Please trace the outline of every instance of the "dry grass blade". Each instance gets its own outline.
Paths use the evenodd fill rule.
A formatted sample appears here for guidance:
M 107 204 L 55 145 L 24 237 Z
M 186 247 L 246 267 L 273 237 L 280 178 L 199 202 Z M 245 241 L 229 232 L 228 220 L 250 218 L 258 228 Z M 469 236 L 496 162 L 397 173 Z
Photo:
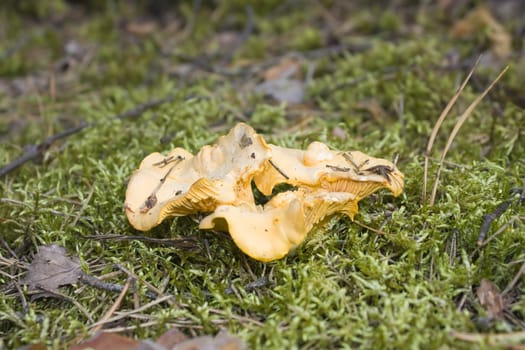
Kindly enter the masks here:
M 101 320 L 97 322 L 97 325 L 90 332 L 95 333 L 99 331 L 107 321 L 115 312 L 120 306 L 123 300 L 125 295 L 126 295 L 132 281 L 132 278 L 128 278 L 124 287 L 116 300 L 109 310 L 105 313 Z
M 103 321 L 102 320 L 91 325 L 90 328 L 97 327 L 97 326 L 106 324 L 123 319 L 130 316 L 141 312 L 151 307 L 156 305 L 167 301 L 173 299 L 173 296 L 169 295 L 165 295 L 165 296 L 159 298 L 149 303 L 144 305 L 137 309 L 132 310 L 127 312 L 123 312 L 123 313 Z
M 444 160 L 459 130 L 462 126 L 466 120 L 481 101 L 493 87 L 500 79 L 507 70 L 508 70 L 509 66 L 506 66 L 500 73 L 492 82 L 469 106 L 463 113 L 459 118 L 456 124 L 450 134 L 444 149 L 443 150 L 437 172 L 436 174 L 429 203 L 431 207 L 435 202 L 435 199 L 439 182 L 439 179 Z
M 525 339 L 525 331 L 512 332 L 499 334 L 473 333 L 458 332 L 453 331 L 451 335 L 455 338 L 459 339 L 464 341 L 477 343 L 484 342 L 493 345 L 508 345 L 522 341 Z
M 479 63 L 481 56 L 479 56 L 469 73 L 455 93 L 446 106 L 443 110 L 434 126 L 426 148 L 425 155 L 424 172 L 423 179 L 422 202 L 423 206 L 426 202 L 427 182 L 429 161 L 430 153 L 432 149 L 439 130 L 442 124 L 448 115 L 448 114 L 467 84 L 476 68 Z

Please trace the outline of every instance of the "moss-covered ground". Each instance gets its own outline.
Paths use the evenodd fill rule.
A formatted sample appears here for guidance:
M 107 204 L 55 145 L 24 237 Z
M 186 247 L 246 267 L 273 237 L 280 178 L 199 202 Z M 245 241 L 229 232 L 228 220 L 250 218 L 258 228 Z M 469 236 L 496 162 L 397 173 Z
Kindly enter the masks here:
M 518 201 L 525 174 L 525 129 L 523 19 L 511 13 L 493 14 L 511 39 L 511 50 L 501 57 L 494 51 L 493 25 L 485 22 L 466 37 L 454 34 L 454 25 L 482 1 L 438 2 L 413 1 L 383 2 L 327 1 L 211 2 L 118 1 L 54 2 L 4 1 L 0 7 L 0 167 L 10 163 L 47 138 L 84 122 L 89 126 L 55 142 L 38 157 L 0 178 L 0 284 L 7 286 L 0 295 L 0 348 L 12 349 L 40 342 L 57 349 L 89 336 L 93 325 L 114 305 L 118 293 L 77 284 L 61 287 L 62 298 L 23 299 L 27 287 L 14 288 L 39 245 L 58 244 L 80 259 L 85 272 L 123 286 L 128 276 L 117 268 L 117 264 L 137 274 L 136 292 L 129 291 L 114 316 L 152 302 L 146 295 L 149 284 L 175 297 L 175 303 L 154 305 L 104 327 L 135 338 L 154 338 L 175 325 L 188 335 L 214 334 L 223 328 L 245 340 L 252 349 L 406 348 L 494 348 L 525 343 L 525 307 L 523 273 L 525 258 L 525 204 Z M 406 180 L 406 190 L 398 199 L 382 191 L 362 201 L 356 223 L 337 216 L 317 228 L 293 254 L 273 263 L 256 262 L 243 254 L 226 235 L 196 229 L 195 217 L 169 220 L 147 233 L 139 233 L 129 225 L 122 210 L 127 178 L 147 154 L 182 146 L 193 152 L 214 141 L 240 120 L 249 123 L 272 143 L 300 148 L 317 139 L 334 149 L 359 150 L 380 158 L 395 159 Z M 443 168 L 434 206 L 421 202 L 425 148 L 435 122 L 481 52 L 482 62 L 441 128 L 430 156 L 430 184 L 449 134 L 459 116 L 506 64 L 510 70 L 475 110 L 456 136 Z M 298 79 L 304 80 L 305 96 L 302 104 L 285 104 L 255 92 L 266 70 L 291 56 L 299 62 Z M 504 317 L 494 319 L 475 293 L 485 277 L 503 292 Z M 86 237 L 119 234 L 161 238 L 194 237 L 193 249 L 160 245 L 138 240 L 118 241 Z M 487 233 L 488 243 L 480 247 L 477 243 L 484 217 L 508 199 L 513 202 L 492 224 Z M 170 95 L 171 99 L 129 118 L 113 117 L 143 104 Z M 486 334 L 500 334 L 500 338 L 485 338 Z

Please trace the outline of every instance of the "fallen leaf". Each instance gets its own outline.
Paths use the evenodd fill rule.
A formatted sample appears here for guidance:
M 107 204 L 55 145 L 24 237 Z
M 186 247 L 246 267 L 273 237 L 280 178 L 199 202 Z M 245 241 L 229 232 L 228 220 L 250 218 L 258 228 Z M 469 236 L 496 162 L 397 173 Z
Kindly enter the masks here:
M 178 329 L 175 326 L 160 336 L 156 341 L 159 345 L 163 346 L 168 349 L 172 349 L 174 346 L 187 340 L 188 340 L 188 337 Z
M 299 72 L 299 62 L 292 59 L 285 59 L 277 65 L 267 69 L 264 73 L 264 81 L 255 87 L 255 92 L 267 95 L 280 102 L 294 103 L 294 104 L 303 102 L 304 98 L 304 82 L 300 79 Z
M 487 311 L 489 318 L 503 319 L 504 315 L 503 313 L 504 309 L 504 302 L 498 287 L 490 281 L 484 278 L 481 283 L 476 292 L 480 303 Z
M 191 339 L 183 342 L 173 347 L 172 350 L 244 350 L 248 348 L 245 343 L 239 339 L 230 335 L 227 333 L 220 333 L 215 337 L 207 336 L 203 336 Z
M 216 337 L 208 336 L 202 336 L 191 339 L 189 339 L 181 332 L 177 328 L 172 328 L 165 333 L 155 342 L 150 339 L 139 341 L 112 333 L 98 333 L 93 337 L 83 342 L 73 346 L 68 350 L 104 350 L 108 349 L 115 350 L 243 350 L 247 349 L 246 344 L 238 338 L 231 335 L 226 332 L 220 332 Z
M 299 62 L 294 59 L 285 59 L 278 64 L 267 69 L 264 73 L 264 80 L 267 81 L 279 80 L 283 79 L 287 79 L 293 76 L 299 78 L 297 74 L 299 70 Z
M 27 284 L 30 289 L 34 290 L 40 287 L 53 291 L 58 289 L 59 286 L 75 283 L 77 282 L 82 272 L 78 257 L 67 257 L 65 248 L 57 245 L 39 246 L 39 252 L 35 255 L 33 260 L 28 267 L 28 273 L 22 281 L 23 284 Z
M 355 106 L 355 108 L 360 110 L 364 110 L 370 113 L 374 120 L 378 122 L 379 123 L 383 122 L 385 117 L 387 114 L 383 107 L 381 105 L 379 101 L 375 99 L 370 99 L 366 100 L 362 100 L 357 102 Z
M 219 47 L 222 51 L 225 51 L 234 49 L 240 43 L 241 39 L 241 37 L 240 33 L 233 31 L 226 31 L 218 33 L 217 34 L 215 38 L 215 42 Z
M 452 29 L 452 36 L 459 38 L 466 38 L 477 35 L 481 32 L 486 34 L 491 43 L 491 51 L 495 57 L 500 59 L 508 57 L 512 51 L 512 37 L 498 21 L 493 16 L 487 7 L 483 6 L 479 6 L 471 11 L 462 19 L 455 23 Z
M 283 80 L 279 80 L 264 82 L 256 86 L 255 92 L 264 94 L 271 97 L 279 102 L 295 103 L 299 103 L 303 102 L 304 98 L 304 82 L 294 79 L 285 79 Z
M 333 136 L 343 141 L 347 138 L 347 135 L 345 130 L 338 126 L 337 126 L 332 129 L 332 136 Z
M 144 20 L 145 21 L 140 21 L 132 22 L 128 23 L 126 27 L 126 31 L 133 35 L 142 36 L 147 35 L 152 33 L 157 29 L 157 25 L 154 21 L 150 21 Z
M 102 332 L 97 334 L 93 337 L 79 344 L 73 346 L 68 350 L 85 350 L 83 349 L 98 350 L 108 349 L 115 350 L 127 350 L 138 349 L 140 345 L 140 342 L 133 339 L 118 335 L 119 334 L 107 333 Z

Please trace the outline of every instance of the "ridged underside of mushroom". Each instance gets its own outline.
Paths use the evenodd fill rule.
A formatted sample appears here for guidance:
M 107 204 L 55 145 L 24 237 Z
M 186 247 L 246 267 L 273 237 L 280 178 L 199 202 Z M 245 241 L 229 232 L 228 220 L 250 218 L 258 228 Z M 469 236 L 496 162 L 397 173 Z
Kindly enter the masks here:
M 343 213 L 352 218 L 357 211 L 357 203 L 354 196 L 348 193 L 328 193 L 323 191 L 306 193 L 302 191 L 278 193 L 266 205 L 258 207 L 221 205 L 217 207 L 216 211 L 203 219 L 200 224 L 200 229 L 215 229 L 228 231 L 236 244 L 244 253 L 257 260 L 266 262 L 282 258 L 290 251 L 302 243 L 315 224 L 336 213 Z
M 359 200 L 382 188 L 387 188 L 396 196 L 401 193 L 404 185 L 404 176 L 393 163 L 387 160 L 371 157 L 359 151 L 348 152 L 330 151 L 327 146 L 319 142 L 312 142 L 306 151 L 296 150 L 270 145 L 272 152 L 272 158 L 267 161 L 262 171 L 253 178 L 258 189 L 265 195 L 270 195 L 277 184 L 286 183 L 299 187 L 314 189 L 322 188 L 330 192 L 346 192 L 354 194 Z

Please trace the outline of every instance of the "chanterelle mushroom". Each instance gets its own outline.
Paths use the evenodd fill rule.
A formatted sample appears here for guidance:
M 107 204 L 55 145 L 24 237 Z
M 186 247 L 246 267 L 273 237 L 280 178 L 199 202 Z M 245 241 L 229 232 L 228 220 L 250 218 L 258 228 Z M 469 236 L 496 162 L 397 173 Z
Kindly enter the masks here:
M 312 142 L 305 151 L 269 145 L 248 125 L 240 123 L 225 136 L 219 138 L 216 145 L 203 147 L 195 156 L 181 148 L 174 149 L 166 156 L 154 153 L 146 157 L 130 179 L 126 195 L 125 210 L 130 223 L 139 230 L 147 230 L 157 225 L 166 217 L 186 215 L 198 212 L 212 212 L 199 223 L 201 229 L 216 229 L 228 231 L 241 250 L 251 257 L 263 261 L 269 261 L 281 258 L 303 241 L 315 224 L 334 213 L 343 213 L 353 219 L 358 210 L 358 201 L 381 188 L 388 188 L 396 197 L 403 190 L 403 175 L 394 164 L 386 160 L 370 157 L 359 151 L 346 152 L 332 151 L 324 143 Z M 278 183 L 289 183 L 296 189 L 276 194 L 265 206 L 256 205 L 251 186 L 252 179 L 262 193 L 269 196 Z
M 133 226 L 140 230 L 148 230 L 157 225 L 167 217 L 187 215 L 197 212 L 211 212 L 220 204 L 228 204 L 237 205 L 241 203 L 255 205 L 251 188 L 251 182 L 254 175 L 261 171 L 266 160 L 270 157 L 271 151 L 262 137 L 246 124 L 240 123 L 230 131 L 228 135 L 220 137 L 216 145 L 203 147 L 195 156 L 180 148 L 173 149 L 166 157 L 158 153 L 151 154 L 145 158 L 130 179 L 126 195 L 125 208 L 128 219 Z
M 400 172 L 392 162 L 382 159 L 371 157 L 359 151 L 345 152 L 332 151 L 324 144 L 320 142 L 312 142 L 305 151 L 292 149 L 269 145 L 272 151 L 272 158 L 265 163 L 265 169 L 254 177 L 257 188 L 266 195 L 271 194 L 274 186 L 280 183 L 287 183 L 296 186 L 317 189 L 323 189 L 330 192 L 348 192 L 354 194 L 358 200 L 367 196 L 380 188 L 387 188 L 396 196 L 402 192 L 404 175 Z
M 256 207 L 223 205 L 217 207 L 216 211 L 203 219 L 200 224 L 200 229 L 215 229 L 229 232 L 237 246 L 245 253 L 254 259 L 266 262 L 282 258 L 292 249 L 301 243 L 314 225 L 326 217 L 337 212 L 343 212 L 352 218 L 357 211 L 357 203 L 353 194 L 340 192 L 334 193 L 322 191 L 305 193 L 303 190 L 279 193 L 265 205 Z

